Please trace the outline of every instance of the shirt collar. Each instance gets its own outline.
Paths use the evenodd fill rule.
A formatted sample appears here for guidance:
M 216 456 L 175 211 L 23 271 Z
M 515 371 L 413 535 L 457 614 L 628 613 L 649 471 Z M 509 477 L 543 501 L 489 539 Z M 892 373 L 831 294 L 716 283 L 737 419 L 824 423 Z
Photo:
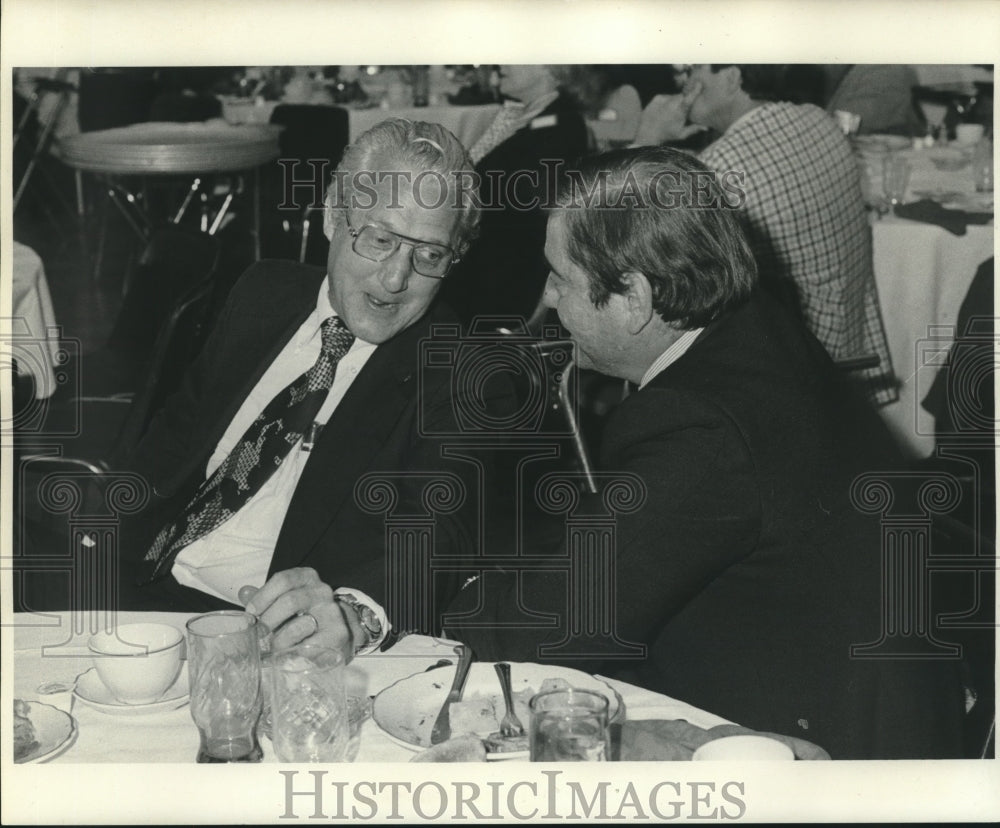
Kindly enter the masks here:
M 638 389 L 643 389 L 649 382 L 671 364 L 678 360 L 691 346 L 705 328 L 698 328 L 685 332 L 660 355 L 650 366 L 644 375 Z
M 725 131 L 725 133 L 730 133 L 738 128 L 747 121 L 760 109 L 762 105 L 758 105 L 747 111 L 733 122 Z

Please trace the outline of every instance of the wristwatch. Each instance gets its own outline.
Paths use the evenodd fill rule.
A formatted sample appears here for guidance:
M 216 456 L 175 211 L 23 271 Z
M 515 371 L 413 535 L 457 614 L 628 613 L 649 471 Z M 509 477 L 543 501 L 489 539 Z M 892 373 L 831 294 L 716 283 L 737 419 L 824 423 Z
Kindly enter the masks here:
M 356 656 L 360 651 L 367 649 L 382 636 L 382 625 L 375 613 L 370 607 L 358 601 L 352 593 L 337 593 L 334 598 L 339 602 L 354 609 L 358 616 L 360 624 L 366 636 L 366 640 L 356 644 L 354 651 Z

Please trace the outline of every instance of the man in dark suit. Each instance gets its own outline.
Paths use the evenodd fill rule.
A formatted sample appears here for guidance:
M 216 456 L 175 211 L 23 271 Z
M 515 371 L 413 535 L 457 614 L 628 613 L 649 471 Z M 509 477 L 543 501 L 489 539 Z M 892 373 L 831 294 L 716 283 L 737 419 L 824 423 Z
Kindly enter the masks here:
M 434 475 L 445 478 L 466 508 L 450 509 L 436 521 L 436 553 L 467 551 L 469 508 L 475 508 L 474 484 L 460 464 L 443 459 L 435 434 L 454 432 L 455 400 L 446 379 L 422 381 L 419 342 L 429 335 L 431 323 L 451 319 L 445 310 L 432 306 L 442 281 L 475 234 L 479 211 L 456 183 L 472 166 L 462 145 L 440 125 L 391 119 L 371 129 L 347 150 L 328 193 L 324 225 L 330 244 L 327 270 L 274 261 L 257 263 L 237 284 L 208 343 L 181 386 L 157 416 L 137 450 L 131 467 L 148 479 L 153 501 L 123 537 L 123 605 L 146 609 L 206 609 L 243 603 L 278 632 L 276 647 L 302 640 L 356 650 L 377 646 L 389 630 L 383 606 L 387 589 L 386 508 L 396 516 L 426 514 L 423 489 Z M 367 473 L 383 473 L 395 479 L 397 502 L 367 503 L 361 480 Z M 412 600 L 430 600 L 430 591 Z
M 875 413 L 850 391 L 820 344 L 798 321 L 758 291 L 756 265 L 734 211 L 726 208 L 714 178 L 700 161 L 673 149 L 619 150 L 584 160 L 582 185 L 598 195 L 590 207 L 584 190 L 569 193 L 549 218 L 545 253 L 551 268 L 544 298 L 574 339 L 579 366 L 628 380 L 635 388 L 606 423 L 599 466 L 604 473 L 631 481 L 643 506 L 617 510 L 613 554 L 596 539 L 567 549 L 564 560 L 602 554 L 585 583 L 564 571 L 522 571 L 508 589 L 482 596 L 481 615 L 499 622 L 558 606 L 570 615 L 602 593 L 608 602 L 587 635 L 587 625 L 513 630 L 508 626 L 447 630 L 472 643 L 481 659 L 553 660 L 621 678 L 703 707 L 745 726 L 805 738 L 827 749 L 834 758 L 944 757 L 960 755 L 962 701 L 956 662 L 856 657 L 851 648 L 878 640 L 888 595 L 883 592 L 879 521 L 860 512 L 852 502 L 852 483 L 860 473 L 894 468 L 891 442 Z M 593 505 L 605 517 L 614 499 Z M 470 608 L 460 599 L 454 606 L 456 616 Z

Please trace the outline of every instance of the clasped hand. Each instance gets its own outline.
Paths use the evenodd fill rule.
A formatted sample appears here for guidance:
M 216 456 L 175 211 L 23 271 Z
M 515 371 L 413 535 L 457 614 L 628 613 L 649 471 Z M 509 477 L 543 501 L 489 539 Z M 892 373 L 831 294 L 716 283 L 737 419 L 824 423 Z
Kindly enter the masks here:
M 275 574 L 259 589 L 249 586 L 242 587 L 239 592 L 240 601 L 245 605 L 246 611 L 255 615 L 273 632 L 272 649 L 277 650 L 303 643 L 326 647 L 340 651 L 346 664 L 353 658 L 355 642 L 364 641 L 364 633 L 354 608 L 336 601 L 333 588 L 321 580 L 314 568 L 300 567 L 281 571 Z

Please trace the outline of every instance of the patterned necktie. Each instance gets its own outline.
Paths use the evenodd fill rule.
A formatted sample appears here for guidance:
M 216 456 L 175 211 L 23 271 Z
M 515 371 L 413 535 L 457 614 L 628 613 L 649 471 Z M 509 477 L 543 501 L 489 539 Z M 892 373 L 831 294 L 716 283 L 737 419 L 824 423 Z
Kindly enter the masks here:
M 216 470 L 200 487 L 182 513 L 159 533 L 145 557 L 145 561 L 155 563 L 149 581 L 157 580 L 166 573 L 179 552 L 186 546 L 217 528 L 243 507 L 261 488 L 311 426 L 332 385 L 337 365 L 353 344 L 354 337 L 338 317 L 330 317 L 321 325 L 322 348 L 316 363 L 271 400 Z

